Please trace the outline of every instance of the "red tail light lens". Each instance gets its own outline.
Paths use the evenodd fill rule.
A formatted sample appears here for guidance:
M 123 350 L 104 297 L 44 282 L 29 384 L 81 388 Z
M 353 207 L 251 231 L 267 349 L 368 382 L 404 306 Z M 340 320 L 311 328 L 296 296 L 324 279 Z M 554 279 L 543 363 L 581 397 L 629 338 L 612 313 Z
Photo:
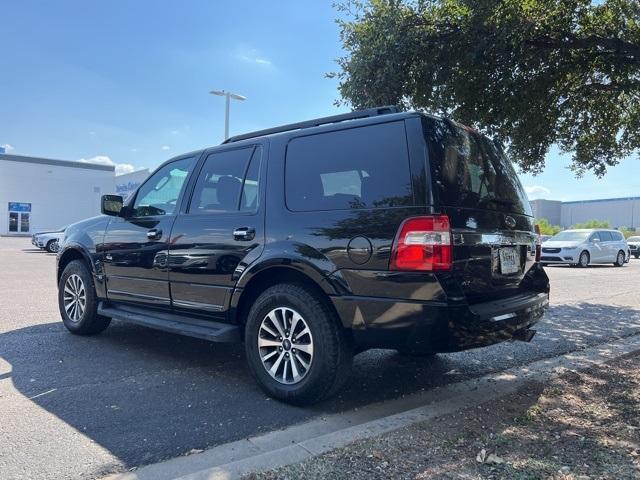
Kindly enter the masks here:
M 451 269 L 453 252 L 449 218 L 445 215 L 437 216 L 413 217 L 404 221 L 395 240 L 391 255 L 390 270 L 417 271 L 441 271 Z
M 536 239 L 535 262 L 539 262 L 541 258 L 541 251 L 540 232 L 540 228 L 538 224 L 537 223 L 534 227 L 536 235 L 537 235 Z

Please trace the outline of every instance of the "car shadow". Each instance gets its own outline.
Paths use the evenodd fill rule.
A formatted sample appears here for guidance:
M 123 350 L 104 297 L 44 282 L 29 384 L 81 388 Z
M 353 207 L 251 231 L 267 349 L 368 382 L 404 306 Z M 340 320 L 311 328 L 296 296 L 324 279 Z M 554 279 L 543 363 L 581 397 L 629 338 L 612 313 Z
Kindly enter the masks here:
M 609 339 L 640 333 L 640 310 L 600 304 L 583 304 L 553 306 L 537 327 L 538 333 L 531 343 L 505 343 L 486 348 L 425 358 L 405 357 L 393 351 L 373 350 L 356 356 L 352 373 L 345 389 L 333 398 L 311 407 L 296 407 L 270 399 L 263 394 L 251 377 L 245 362 L 243 346 L 239 344 L 218 344 L 115 322 L 103 334 L 93 337 L 73 336 L 58 322 L 36 325 L 0 334 L 0 362 L 0 380 L 10 380 L 19 393 L 109 451 L 128 468 L 184 454 L 195 448 L 202 449 L 301 422 L 311 418 L 361 407 L 365 405 L 411 394 L 605 342 Z

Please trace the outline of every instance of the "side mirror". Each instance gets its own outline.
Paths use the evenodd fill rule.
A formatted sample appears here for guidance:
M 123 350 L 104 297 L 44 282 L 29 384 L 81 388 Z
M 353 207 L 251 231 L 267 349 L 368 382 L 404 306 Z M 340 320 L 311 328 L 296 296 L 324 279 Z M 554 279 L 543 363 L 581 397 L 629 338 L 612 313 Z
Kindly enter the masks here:
M 102 195 L 101 200 L 101 213 L 106 215 L 115 216 L 120 216 L 123 208 L 123 197 L 118 195 Z
M 590 241 L 593 243 L 599 243 L 600 241 L 600 239 L 596 237 L 597 238 L 594 238 Z

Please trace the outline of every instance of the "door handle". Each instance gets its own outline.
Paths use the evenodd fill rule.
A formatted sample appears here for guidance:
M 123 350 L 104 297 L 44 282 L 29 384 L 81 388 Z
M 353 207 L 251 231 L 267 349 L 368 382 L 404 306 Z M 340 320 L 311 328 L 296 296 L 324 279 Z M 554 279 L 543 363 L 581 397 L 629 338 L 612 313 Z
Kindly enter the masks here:
M 240 227 L 233 231 L 234 240 L 245 241 L 249 241 L 255 239 L 255 229 L 250 227 Z
M 147 238 L 151 240 L 157 240 L 161 238 L 162 234 L 162 230 L 160 229 L 154 229 L 156 228 L 149 230 L 147 233 Z

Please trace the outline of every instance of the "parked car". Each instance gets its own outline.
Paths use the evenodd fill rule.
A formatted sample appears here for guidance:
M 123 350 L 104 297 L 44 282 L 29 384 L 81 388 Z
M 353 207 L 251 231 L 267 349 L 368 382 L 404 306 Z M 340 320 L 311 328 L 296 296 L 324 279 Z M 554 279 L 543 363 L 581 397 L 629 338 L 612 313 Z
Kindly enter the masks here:
M 550 239 L 553 236 L 551 235 L 539 235 L 539 239 L 540 243 L 543 243 Z
M 35 246 L 41 249 L 45 250 L 50 253 L 57 253 L 59 248 L 60 242 L 64 236 L 65 228 L 67 227 L 62 227 L 62 228 L 52 231 L 37 232 L 32 235 L 31 243 Z
M 640 236 L 633 236 L 628 238 L 627 239 L 627 243 L 629 247 L 630 253 L 632 255 L 637 259 L 640 258 Z
M 294 403 L 311 403 L 333 394 L 345 383 L 354 352 L 375 348 L 392 348 L 414 356 L 476 348 L 506 340 L 532 340 L 535 325 L 548 305 L 549 280 L 538 260 L 537 236 L 530 206 L 512 165 L 498 145 L 474 131 L 450 121 L 418 113 L 396 113 L 393 108 L 383 107 L 309 121 L 232 137 L 221 145 L 173 158 L 158 168 L 126 203 L 117 195 L 102 196 L 102 215 L 70 226 L 58 257 L 59 309 L 66 328 L 77 335 L 100 333 L 115 319 L 214 341 L 244 341 L 248 363 L 259 384 L 270 396 Z
M 586 267 L 590 264 L 597 264 L 610 263 L 620 267 L 629 261 L 629 247 L 621 232 L 615 230 L 593 229 L 576 229 L 562 231 L 543 244 L 541 260 L 542 264 L 568 264 L 580 267 Z

